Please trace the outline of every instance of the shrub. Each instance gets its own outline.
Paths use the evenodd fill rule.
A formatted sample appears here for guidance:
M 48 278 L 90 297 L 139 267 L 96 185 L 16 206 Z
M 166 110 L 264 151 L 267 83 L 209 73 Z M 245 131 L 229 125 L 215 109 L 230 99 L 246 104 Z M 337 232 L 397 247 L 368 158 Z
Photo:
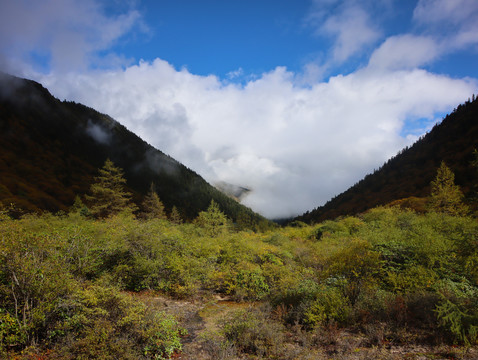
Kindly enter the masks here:
M 465 281 L 459 283 L 448 280 L 439 284 L 439 292 L 442 298 L 436 309 L 438 319 L 441 326 L 451 333 L 455 341 L 469 345 L 476 344 L 478 339 L 478 289 Z
M 313 301 L 307 303 L 304 310 L 303 319 L 304 324 L 311 328 L 332 322 L 343 323 L 347 320 L 351 312 L 351 308 L 346 299 L 338 288 L 327 286 L 321 286 Z
M 260 269 L 250 270 L 243 270 L 238 273 L 236 277 L 236 297 L 248 299 L 253 300 L 259 300 L 263 298 L 268 295 L 270 290 L 268 285 Z
M 182 331 L 174 319 L 161 312 L 149 310 L 144 304 L 128 295 L 120 293 L 113 288 L 109 288 L 96 285 L 90 285 L 77 291 L 65 301 L 62 307 L 63 312 L 62 320 L 51 334 L 51 338 L 56 344 L 56 353 L 64 359 L 91 358 L 114 359 L 135 359 L 142 358 L 169 359 L 174 352 L 181 350 L 180 336 Z
M 3 232 L 0 244 L 0 316 L 4 322 L 1 326 L 2 338 L 1 343 L 8 346 L 14 346 L 19 349 L 40 342 L 46 338 L 50 325 L 56 321 L 61 299 L 68 293 L 75 283 L 64 269 L 55 240 L 52 236 L 41 234 L 36 235 L 26 233 L 20 228 L 12 228 Z M 15 325 L 11 322 L 14 318 Z
M 0 354 L 7 349 L 15 347 L 26 342 L 25 333 L 21 331 L 20 325 L 14 317 L 4 309 L 0 308 Z
M 403 271 L 388 271 L 384 280 L 390 290 L 394 292 L 415 292 L 415 291 L 431 289 L 434 285 L 438 278 L 437 274 L 434 271 L 419 265 L 417 265 L 401 270 Z
M 364 291 L 362 291 L 354 306 L 354 319 L 356 323 L 361 324 L 372 322 L 387 322 L 391 320 L 390 311 L 390 305 L 396 296 L 396 295 L 386 290 L 369 288 Z
M 245 353 L 254 354 L 263 357 L 275 355 L 280 355 L 284 340 L 284 329 L 282 325 L 269 317 L 267 310 L 261 309 L 249 309 L 239 311 L 233 314 L 231 318 L 226 320 L 222 327 L 221 331 L 226 340 L 232 343 L 240 351 Z
M 376 282 L 381 270 L 381 263 L 378 254 L 372 250 L 371 245 L 366 241 L 357 239 L 353 239 L 347 246 L 335 252 L 327 261 L 327 268 L 324 273 L 329 278 L 342 278 L 347 280 L 343 282 L 343 293 L 353 305 L 363 289 Z

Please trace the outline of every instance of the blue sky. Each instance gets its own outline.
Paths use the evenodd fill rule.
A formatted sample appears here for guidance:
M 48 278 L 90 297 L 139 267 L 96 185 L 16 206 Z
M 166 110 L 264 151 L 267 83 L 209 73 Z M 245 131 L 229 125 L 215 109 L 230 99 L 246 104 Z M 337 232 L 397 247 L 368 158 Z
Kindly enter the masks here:
M 269 217 L 295 216 L 322 204 L 350 186 L 428 130 L 435 123 L 478 90 L 478 1 L 474 0 L 220 0 L 109 0 L 5 0 L 0 3 L 0 67 L 3 71 L 40 81 L 57 97 L 80 102 L 112 116 L 151 144 L 198 172 L 212 183 L 223 181 L 252 189 L 243 203 Z

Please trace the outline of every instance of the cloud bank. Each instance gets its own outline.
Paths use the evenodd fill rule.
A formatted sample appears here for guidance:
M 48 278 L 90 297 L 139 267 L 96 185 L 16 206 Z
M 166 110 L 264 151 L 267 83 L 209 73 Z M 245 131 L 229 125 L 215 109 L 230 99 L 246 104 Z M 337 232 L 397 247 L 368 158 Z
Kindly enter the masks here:
M 462 13 L 452 0 L 427 0 L 418 2 L 412 20 L 420 31 L 385 37 L 378 24 L 373 23 L 367 7 L 371 2 L 323 0 L 316 1 L 303 21 L 314 24 L 316 36 L 330 36 L 331 43 L 324 61 L 307 63 L 303 72 L 293 72 L 282 66 L 252 77 L 245 76 L 241 69 L 231 72 L 227 79 L 196 75 L 183 68 L 179 70 L 162 58 L 101 70 L 87 62 L 94 61 L 95 49 L 108 49 L 109 44 L 121 38 L 140 22 L 140 16 L 133 10 L 112 18 L 106 18 L 97 7 L 92 10 L 102 22 L 79 24 L 80 49 L 83 71 L 62 71 L 63 54 L 57 54 L 53 45 L 58 39 L 49 33 L 37 36 L 36 42 L 50 44 L 51 68 L 46 74 L 30 70 L 29 74 L 40 81 L 58 97 L 81 102 L 113 117 L 148 142 L 196 171 L 213 184 L 220 181 L 252 189 L 243 200 L 244 204 L 270 218 L 292 216 L 314 208 L 346 189 L 414 140 L 424 127 L 440 120 L 440 116 L 468 98 L 478 87 L 476 79 L 451 77 L 430 72 L 425 67 L 450 51 L 451 43 L 455 49 L 478 44 L 472 15 Z M 346 62 L 365 53 L 367 60 L 345 74 L 331 75 L 320 81 L 317 71 L 324 75 L 334 62 Z M 439 22 L 460 23 L 459 30 L 451 35 L 441 33 L 435 26 Z M 429 11 L 437 5 L 450 7 L 451 18 L 443 19 L 442 14 Z M 106 31 L 105 37 L 94 41 L 87 34 Z M 477 14 L 478 10 L 471 0 L 472 14 Z M 35 31 L 46 32 L 40 25 L 35 25 Z M 67 13 L 66 18 L 62 26 L 69 30 Z M 354 18 L 353 28 L 345 20 Z M 124 27 L 116 28 L 117 22 L 125 23 Z M 108 58 L 117 58 L 113 52 Z
M 65 79 L 50 77 L 42 80 L 64 98 L 79 100 L 112 116 L 147 141 L 197 171 L 211 182 L 223 181 L 253 190 L 244 200 L 245 204 L 269 217 L 281 217 L 300 213 L 323 203 L 355 182 L 372 169 L 379 166 L 416 137 L 401 136 L 404 126 L 415 128 L 414 122 L 423 118 L 433 120 L 436 112 L 445 111 L 463 101 L 476 87 L 475 82 L 438 75 L 419 69 L 391 69 L 379 66 L 380 55 L 371 57 L 371 65 L 348 75 L 331 77 L 328 81 L 305 87 L 296 84 L 295 74 L 280 66 L 243 85 L 227 83 L 213 76 L 197 76 L 184 69 L 178 70 L 163 60 L 158 59 L 153 62 L 141 62 L 124 70 L 76 76 Z
M 145 32 L 145 27 L 137 10 L 131 9 L 115 16 L 106 16 L 101 3 L 93 0 L 44 0 L 40 1 L 24 0 L 5 0 L 0 3 L 0 63 L 3 68 L 14 72 L 23 71 L 32 71 L 31 62 L 40 62 L 45 68 L 54 69 L 55 73 L 87 70 L 93 63 L 100 68 L 106 60 L 99 57 L 99 52 L 107 50 L 120 39 L 130 33 L 133 29 L 140 28 Z M 106 59 L 108 67 L 112 64 L 126 64 L 127 60 L 110 52 Z

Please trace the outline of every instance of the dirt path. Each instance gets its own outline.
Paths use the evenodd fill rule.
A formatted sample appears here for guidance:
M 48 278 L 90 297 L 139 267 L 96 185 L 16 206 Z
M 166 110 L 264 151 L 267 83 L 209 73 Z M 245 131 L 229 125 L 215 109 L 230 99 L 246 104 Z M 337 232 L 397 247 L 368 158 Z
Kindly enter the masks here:
M 218 297 L 206 300 L 175 300 L 160 296 L 144 296 L 143 300 L 174 316 L 187 331 L 188 335 L 182 339 L 183 347 L 182 353 L 175 355 L 173 359 L 190 360 L 226 360 L 247 359 L 248 357 L 237 357 L 233 348 L 224 347 L 217 333 L 219 331 L 221 322 L 232 312 L 241 309 L 246 309 L 254 305 L 243 303 L 238 303 Z M 296 341 L 292 341 L 288 346 L 294 348 L 296 356 L 287 355 L 286 360 L 323 360 L 327 359 L 354 360 L 382 359 L 391 360 L 439 360 L 478 359 L 478 348 L 472 348 L 464 352 L 449 346 L 428 347 L 415 345 L 386 347 L 379 346 L 363 347 L 363 341 L 343 331 L 333 347 L 337 350 L 330 352 L 327 346 L 311 347 L 302 348 Z
M 143 301 L 147 302 L 161 309 L 174 316 L 187 331 L 188 335 L 182 338 L 183 348 L 183 352 L 175 356 L 175 359 L 192 360 L 198 360 L 221 359 L 223 358 L 234 359 L 227 354 L 228 349 L 221 349 L 218 343 L 214 345 L 214 338 L 213 334 L 219 330 L 219 324 L 230 312 L 250 306 L 249 304 L 242 304 L 231 301 L 225 298 L 215 297 L 208 300 L 176 300 L 161 296 L 152 296 L 150 297 L 143 297 Z M 226 352 L 222 355 L 217 352 Z

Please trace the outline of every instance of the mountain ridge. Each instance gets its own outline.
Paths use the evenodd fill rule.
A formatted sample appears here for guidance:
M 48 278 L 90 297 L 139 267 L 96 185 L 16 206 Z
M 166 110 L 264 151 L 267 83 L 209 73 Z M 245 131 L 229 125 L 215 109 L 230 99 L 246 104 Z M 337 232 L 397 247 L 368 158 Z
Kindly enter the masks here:
M 473 157 L 473 151 L 478 148 L 478 99 L 473 95 L 472 99 L 458 106 L 439 123 L 412 145 L 403 149 L 373 173 L 367 175 L 361 180 L 345 191 L 334 197 L 324 204 L 295 218 L 294 220 L 310 223 L 336 218 L 340 216 L 355 215 L 377 206 L 386 205 L 393 202 L 417 202 L 417 198 L 423 198 L 428 196 L 430 192 L 430 183 L 436 175 L 437 168 L 443 160 L 455 174 L 455 181 L 462 189 L 466 197 L 472 196 L 476 182 L 476 170 L 471 164 Z
M 205 210 L 212 200 L 218 203 L 224 213 L 234 221 L 241 219 L 254 227 L 268 222 L 265 218 L 220 192 L 195 172 L 149 144 L 112 118 L 84 105 L 57 99 L 45 88 L 37 82 L 16 77 L 3 73 L 0 77 L 0 176 L 0 201 L 7 204 L 14 203 L 27 211 L 53 211 L 66 210 L 73 204 L 74 196 L 86 194 L 98 170 L 108 158 L 124 170 L 128 189 L 132 192 L 135 202 L 139 203 L 154 182 L 159 196 L 169 211 L 175 205 L 185 219 L 192 219 L 201 211 Z

